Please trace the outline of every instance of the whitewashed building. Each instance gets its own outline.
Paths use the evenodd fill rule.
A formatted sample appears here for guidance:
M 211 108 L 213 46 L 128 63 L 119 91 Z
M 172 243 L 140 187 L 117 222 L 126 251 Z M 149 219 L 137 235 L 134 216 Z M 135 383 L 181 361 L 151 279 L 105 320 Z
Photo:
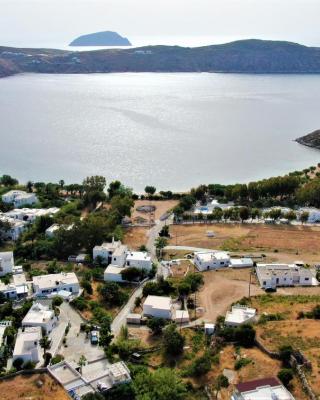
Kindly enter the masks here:
M 56 230 L 57 232 L 60 228 L 60 225 L 58 224 L 54 224 L 52 225 L 46 229 L 45 234 L 47 237 L 52 238 L 54 237 Z
M 13 252 L 0 252 L 0 276 L 4 276 L 4 275 L 13 273 L 14 265 L 14 261 Z
M 13 362 L 17 359 L 21 359 L 25 362 L 32 361 L 30 362 L 38 363 L 41 359 L 41 353 L 40 340 L 42 336 L 40 327 L 28 327 L 23 331 L 19 330 L 16 341 L 13 353 Z
M 24 191 L 18 190 L 12 190 L 2 195 L 2 200 L 4 203 L 13 204 L 15 208 L 16 207 L 21 207 L 26 205 L 30 205 L 34 204 L 38 202 L 38 200 L 37 196 L 33 193 L 28 193 Z
M 12 218 L 7 217 L 6 215 L 0 212 L 0 221 L 1 221 L 8 224 L 9 228 L 10 229 L 6 230 L 2 229 L 1 232 L 4 239 L 16 241 L 24 231 L 27 227 L 27 223 L 24 221 L 16 220 Z
M 223 268 L 229 266 L 230 264 L 230 257 L 228 253 L 220 251 L 204 251 L 202 252 L 195 252 L 194 259 L 194 263 L 195 265 L 199 271 L 203 271 Z
M 310 270 L 293 264 L 257 264 L 256 272 L 260 285 L 264 289 L 275 289 L 276 287 L 297 286 L 316 286 L 319 284 L 317 280 Z
M 172 319 L 173 313 L 173 306 L 171 297 L 167 297 L 148 295 L 143 305 L 143 313 L 145 316 L 152 317 L 168 319 Z
M 138 269 L 150 271 L 152 267 L 152 262 L 151 258 L 148 254 L 147 252 L 131 251 L 132 252 L 127 252 L 126 259 L 126 266 L 129 267 L 134 267 Z
M 57 323 L 57 319 L 53 310 L 49 306 L 41 304 L 36 302 L 32 306 L 22 321 L 22 327 L 40 327 L 45 330 L 47 334 L 51 333 L 53 329 Z
M 77 277 L 75 273 L 61 273 L 46 275 L 42 275 L 33 277 L 33 289 L 36 296 L 48 296 L 52 294 L 58 293 L 60 291 L 65 291 L 69 292 L 74 295 L 78 294 L 80 290 L 79 282 Z
M 252 268 L 254 265 L 253 259 L 245 257 L 244 258 L 234 259 L 236 258 L 231 258 L 229 267 L 232 268 Z
M 125 271 L 125 268 L 123 267 L 119 267 L 114 265 L 110 265 L 105 269 L 104 274 L 104 281 L 119 282 L 124 282 L 121 274 L 124 269 Z
M 225 325 L 227 326 L 231 326 L 235 327 L 243 324 L 255 322 L 256 313 L 256 309 L 251 308 L 241 305 L 233 305 L 231 311 L 228 311 L 225 318 Z
M 271 377 L 273 378 L 265 378 L 247 382 L 243 382 L 235 385 L 235 390 L 231 397 L 231 400 L 291 400 L 295 400 L 291 393 L 282 385 L 278 379 Z
M 115 241 L 113 239 L 111 243 L 106 242 L 99 246 L 95 246 L 93 249 L 93 257 L 94 261 L 98 256 L 107 264 L 112 264 L 117 265 L 121 267 L 124 266 L 126 257 L 127 247 L 120 242 L 122 241 Z

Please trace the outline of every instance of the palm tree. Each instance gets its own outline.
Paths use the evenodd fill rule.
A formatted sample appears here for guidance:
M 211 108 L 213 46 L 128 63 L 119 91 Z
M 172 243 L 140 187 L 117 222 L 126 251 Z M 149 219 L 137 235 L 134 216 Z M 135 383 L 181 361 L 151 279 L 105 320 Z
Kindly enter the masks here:
M 82 373 L 82 369 L 84 365 L 85 366 L 87 361 L 86 357 L 83 355 L 81 355 L 79 359 L 78 364 L 80 368 L 81 373 Z

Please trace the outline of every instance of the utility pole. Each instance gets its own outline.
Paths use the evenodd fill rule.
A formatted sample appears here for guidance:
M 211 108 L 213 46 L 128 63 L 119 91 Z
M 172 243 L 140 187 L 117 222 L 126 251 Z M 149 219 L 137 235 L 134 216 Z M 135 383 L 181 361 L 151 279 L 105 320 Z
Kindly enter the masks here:
M 250 269 L 249 280 L 249 300 L 251 296 L 251 278 L 252 272 Z

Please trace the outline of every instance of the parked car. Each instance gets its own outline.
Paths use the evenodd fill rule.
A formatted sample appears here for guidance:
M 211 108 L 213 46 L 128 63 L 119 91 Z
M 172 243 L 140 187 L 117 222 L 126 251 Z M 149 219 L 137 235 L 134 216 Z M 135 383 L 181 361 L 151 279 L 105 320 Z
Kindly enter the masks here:
M 91 344 L 96 345 L 99 343 L 99 335 L 98 331 L 94 331 L 96 330 L 90 332 L 90 340 Z

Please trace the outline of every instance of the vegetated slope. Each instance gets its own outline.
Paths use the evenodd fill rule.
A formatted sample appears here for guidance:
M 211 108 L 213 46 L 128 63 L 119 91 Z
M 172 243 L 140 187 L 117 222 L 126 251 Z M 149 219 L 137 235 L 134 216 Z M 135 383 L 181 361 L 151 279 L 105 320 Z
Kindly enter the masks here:
M 296 140 L 298 143 L 306 146 L 315 148 L 320 149 L 320 129 L 311 133 L 296 139 Z
M 100 32 L 82 35 L 75 39 L 70 43 L 70 46 L 132 46 L 129 40 L 115 32 L 109 31 L 103 31 L 105 32 Z
M 226 44 L 200 47 L 196 48 L 187 48 L 176 46 L 149 46 L 131 49 L 110 49 L 95 51 L 86 51 L 78 52 L 42 49 L 28 49 L 0 48 L 0 60 L 11 61 L 18 71 L 25 72 L 54 73 L 84 73 L 107 72 L 219 72 L 242 73 L 320 73 L 320 48 L 308 47 L 293 43 L 285 42 L 254 40 L 243 40 Z

